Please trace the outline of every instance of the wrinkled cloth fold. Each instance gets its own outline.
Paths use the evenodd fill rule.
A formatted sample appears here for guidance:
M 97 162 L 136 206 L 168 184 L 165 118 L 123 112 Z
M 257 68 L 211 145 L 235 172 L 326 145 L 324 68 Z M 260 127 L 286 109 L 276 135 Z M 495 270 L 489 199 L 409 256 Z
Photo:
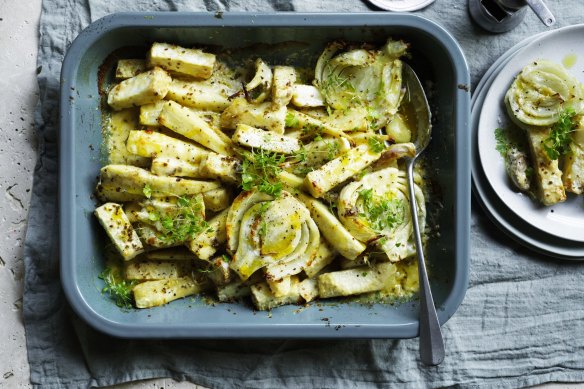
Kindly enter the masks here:
M 40 97 L 35 119 L 39 142 L 38 156 L 25 245 L 24 316 L 32 385 L 45 388 L 85 388 L 159 377 L 171 377 L 180 381 L 187 380 L 210 388 L 343 387 L 490 387 L 513 388 L 553 381 L 584 382 L 584 263 L 559 261 L 538 255 L 520 246 L 500 232 L 475 202 L 472 210 L 470 284 L 465 300 L 454 316 L 443 328 L 446 345 L 446 359 L 439 367 L 425 367 L 419 363 L 417 340 L 342 340 L 198 341 L 120 340 L 97 332 L 72 313 L 60 287 L 59 267 L 57 187 L 58 177 L 58 104 L 60 67 L 68 46 L 84 27 L 107 14 L 122 11 L 215 11 L 381 12 L 363 2 L 352 0 L 233 0 L 169 0 L 154 2 L 143 0 L 121 0 L 114 2 L 103 0 L 43 0 L 38 58 Z M 514 44 L 546 29 L 530 11 L 522 24 L 510 33 L 497 35 L 487 34 L 471 23 L 464 0 L 441 0 L 417 13 L 441 24 L 459 41 L 466 55 L 474 86 L 493 62 Z M 558 21 L 554 28 L 584 22 L 584 4 L 578 0 L 548 2 Z

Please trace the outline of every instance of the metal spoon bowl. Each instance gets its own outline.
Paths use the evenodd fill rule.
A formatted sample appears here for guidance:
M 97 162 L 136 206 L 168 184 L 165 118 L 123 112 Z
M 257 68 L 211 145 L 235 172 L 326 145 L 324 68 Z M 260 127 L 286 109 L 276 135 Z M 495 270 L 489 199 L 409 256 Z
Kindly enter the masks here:
M 430 108 L 425 93 L 417 75 L 409 65 L 403 62 L 402 77 L 406 92 L 402 104 L 407 104 L 414 117 L 415 127 L 413 136 L 416 152 L 413 157 L 406 157 L 406 162 L 411 213 L 417 254 L 420 291 L 419 334 L 419 345 L 420 359 L 424 364 L 434 366 L 439 364 L 443 361 L 445 353 L 443 339 L 433 299 L 426 269 L 420 230 L 418 219 L 417 204 L 414 191 L 414 166 L 417 158 L 427 147 L 431 138 L 431 117 Z

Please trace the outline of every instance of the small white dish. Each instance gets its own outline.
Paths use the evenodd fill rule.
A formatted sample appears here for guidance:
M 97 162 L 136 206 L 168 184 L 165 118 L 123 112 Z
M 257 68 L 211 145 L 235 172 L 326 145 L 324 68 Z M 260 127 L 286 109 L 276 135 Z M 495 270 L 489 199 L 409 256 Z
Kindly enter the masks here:
M 474 110 L 480 109 L 477 138 L 480 161 L 486 180 L 490 185 L 492 190 L 509 210 L 532 227 L 561 239 L 584 243 L 584 214 L 583 199 L 577 196 L 569 195 L 566 202 L 547 207 L 542 206 L 528 196 L 514 190 L 505 172 L 504 160 L 496 149 L 495 129 L 499 127 L 503 128 L 510 123 L 503 101 L 504 96 L 510 84 L 523 67 L 536 59 L 547 59 L 561 64 L 568 59 L 574 64 L 568 71 L 584 83 L 584 47 L 581 40 L 584 35 L 584 25 L 576 25 L 550 32 L 540 36 L 519 50 L 493 74 L 492 84 L 484 86 L 488 88 L 481 106 L 475 106 Z
M 372 4 L 380 8 L 388 11 L 401 12 L 406 12 L 418 10 L 423 8 L 429 5 L 436 0 L 367 0 Z

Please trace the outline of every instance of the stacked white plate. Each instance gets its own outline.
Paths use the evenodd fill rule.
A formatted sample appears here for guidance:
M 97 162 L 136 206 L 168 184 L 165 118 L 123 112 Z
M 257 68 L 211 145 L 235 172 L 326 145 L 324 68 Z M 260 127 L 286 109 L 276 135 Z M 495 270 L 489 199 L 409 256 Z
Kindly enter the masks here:
M 544 207 L 526 195 L 515 190 L 505 172 L 504 159 L 496 149 L 495 128 L 504 128 L 510 123 L 506 111 L 503 100 L 505 93 L 516 75 L 530 62 L 540 59 L 546 59 L 565 65 L 570 74 L 574 75 L 580 82 L 584 83 L 584 25 L 576 25 L 537 35 L 521 42 L 509 50 L 494 63 L 477 86 L 472 96 L 472 129 L 473 159 L 472 164 L 473 188 L 481 204 L 495 223 L 512 237 L 524 245 L 544 254 L 565 259 L 584 260 L 584 196 L 569 194 L 567 201 L 550 207 Z

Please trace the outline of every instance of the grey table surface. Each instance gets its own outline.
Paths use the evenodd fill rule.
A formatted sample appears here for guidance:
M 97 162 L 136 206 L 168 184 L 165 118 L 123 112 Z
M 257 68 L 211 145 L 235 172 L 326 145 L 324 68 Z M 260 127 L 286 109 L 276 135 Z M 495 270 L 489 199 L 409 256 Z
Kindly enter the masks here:
M 2 196 L 0 203 L 0 235 L 2 239 L 0 246 L 0 341 L 3 346 L 0 355 L 0 388 L 25 388 L 30 386 L 28 365 L 22 316 L 23 242 L 27 221 L 27 215 L 32 184 L 32 174 L 36 161 L 36 141 L 33 120 L 34 111 L 38 98 L 38 89 L 36 79 L 36 57 L 38 41 L 38 26 L 42 0 L 15 1 L 11 0 L 0 0 L 0 76 L 0 86 L 2 90 L 0 95 L 0 189 Z M 181 383 L 168 379 L 158 379 L 116 386 L 116 388 L 191 388 L 199 386 L 188 383 Z M 584 388 L 583 384 L 547 384 L 540 387 L 573 389 Z

